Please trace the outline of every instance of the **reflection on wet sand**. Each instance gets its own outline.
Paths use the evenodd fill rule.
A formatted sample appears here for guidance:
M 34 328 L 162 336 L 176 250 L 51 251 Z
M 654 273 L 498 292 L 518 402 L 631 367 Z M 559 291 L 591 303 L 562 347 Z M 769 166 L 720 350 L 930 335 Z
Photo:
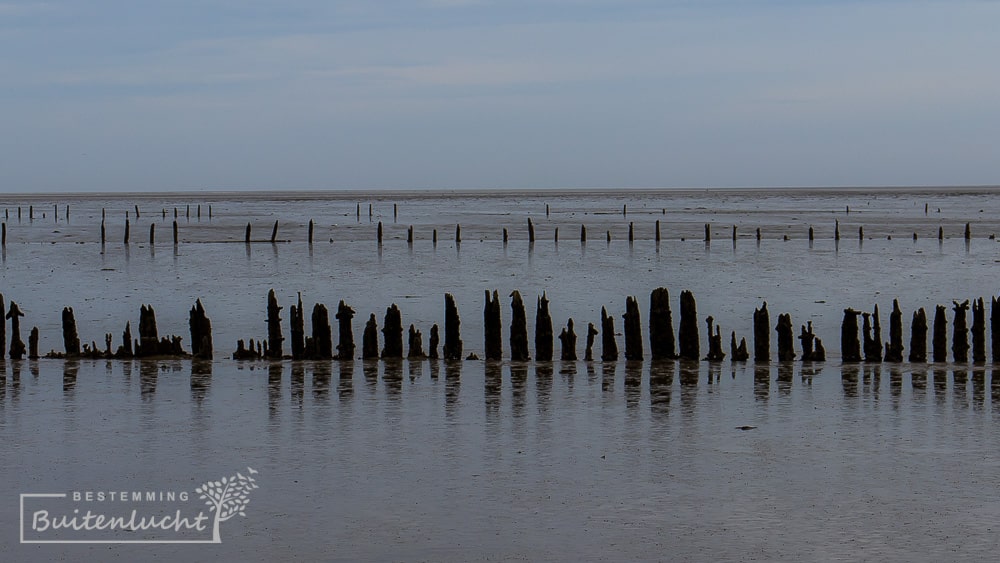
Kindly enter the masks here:
M 639 403 L 641 396 L 641 390 L 643 370 L 643 362 L 639 361 L 625 361 L 624 387 L 626 404 L 628 408 L 636 407 Z
M 497 422 L 499 418 L 502 387 L 502 363 L 495 361 L 487 361 L 485 364 L 484 387 L 484 394 L 487 416 L 487 420 L 491 422 Z
M 192 400 L 195 404 L 200 405 L 204 400 L 211 383 L 212 371 L 212 361 L 194 360 L 191 363 L 190 387 Z
M 779 395 L 786 396 L 791 392 L 791 388 L 794 375 L 794 364 L 789 362 L 779 362 L 777 368 L 777 387 Z
M 560 363 L 560 368 L 559 372 L 566 385 L 569 392 L 572 393 L 577 370 L 576 361 L 566 361 Z
M 764 401 L 768 400 L 770 393 L 770 366 L 767 364 L 755 364 L 753 373 L 754 375 L 754 398 L 759 401 Z
M 947 389 L 947 376 L 945 370 L 933 367 L 931 367 L 929 373 L 932 381 L 935 394 L 935 400 L 937 405 L 943 405 L 946 397 Z
M 268 387 L 267 398 L 269 413 L 272 419 L 278 415 L 280 408 L 280 404 L 282 393 L 282 375 L 283 367 L 281 362 L 276 361 L 268 363 Z
M 385 387 L 386 396 L 391 399 L 399 399 L 402 391 L 403 371 L 403 359 L 388 359 L 383 362 L 383 380 Z
M 355 365 L 353 361 L 342 361 L 338 363 L 339 367 L 338 394 L 339 399 L 343 402 L 349 400 L 353 395 L 353 387 L 354 369 Z
M 453 415 L 456 409 L 459 397 L 462 368 L 462 361 L 458 360 L 446 360 L 444 368 L 445 378 L 445 396 L 446 414 Z
M 302 362 L 295 361 L 291 363 L 290 376 L 290 396 L 291 404 L 301 410 L 303 405 L 304 393 L 305 367 Z
M 553 367 L 551 363 L 537 363 L 535 367 L 536 393 L 538 409 L 540 414 L 544 414 L 548 412 L 551 397 L 553 378 Z
M 318 403 L 324 404 L 328 401 L 332 375 L 332 364 L 328 361 L 318 361 L 312 364 L 312 392 L 314 400 Z
M 668 415 L 671 399 L 672 389 L 676 367 L 675 362 L 671 360 L 665 361 L 655 361 L 650 364 L 649 373 L 650 405 L 651 412 L 655 415 L 664 416 Z
M 140 395 L 144 401 L 153 401 L 156 390 L 158 377 L 159 367 L 157 361 L 147 360 L 143 360 L 139 362 L 140 383 Z
M 516 419 L 523 416 L 526 399 L 527 364 L 523 362 L 512 362 L 509 367 L 510 372 L 512 407 L 512 413 Z
M 362 372 L 365 382 L 365 386 L 370 394 L 374 395 L 377 387 L 379 367 L 379 362 L 376 360 L 362 360 Z

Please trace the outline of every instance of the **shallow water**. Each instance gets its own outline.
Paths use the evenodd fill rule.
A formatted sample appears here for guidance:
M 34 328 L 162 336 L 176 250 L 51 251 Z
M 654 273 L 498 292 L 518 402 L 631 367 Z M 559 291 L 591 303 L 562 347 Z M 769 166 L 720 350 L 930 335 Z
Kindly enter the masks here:
M 474 560 L 926 560 L 987 559 L 1000 547 L 994 524 L 998 500 L 1000 379 L 984 368 L 947 365 L 928 367 L 775 365 L 764 368 L 642 363 L 559 363 L 552 365 L 419 362 L 249 365 L 219 361 L 193 375 L 190 361 L 135 363 L 43 360 L 6 365 L 0 412 L 0 438 L 6 446 L 1 468 L 10 510 L 0 511 L 0 526 L 14 539 L 16 494 L 20 492 L 186 488 L 249 465 L 260 471 L 246 517 L 224 522 L 222 545 L 164 546 L 4 545 L 11 559 L 288 559 L 469 561 Z
M 371 221 L 363 194 L 289 194 L 274 200 L 263 195 L 26 197 L 8 199 L 8 241 L 0 263 L 0 291 L 25 311 L 21 332 L 39 326 L 42 351 L 62 349 L 60 310 L 73 306 L 82 340 L 101 342 L 108 331 L 117 345 L 127 319 L 136 327 L 141 303 L 155 306 L 160 333 L 187 336 L 188 308 L 200 297 L 213 323 L 217 360 L 211 363 L 38 360 L 0 363 L 0 473 L 9 510 L 0 510 L 3 559 L 378 560 L 983 560 L 1000 548 L 992 522 L 1000 511 L 996 477 L 1000 464 L 994 407 L 1000 404 L 1000 378 L 989 365 L 840 365 L 839 329 L 844 307 L 881 308 L 884 327 L 895 296 L 903 309 L 906 346 L 912 309 L 996 294 L 997 242 L 987 237 L 999 228 L 990 190 L 839 192 L 785 190 L 759 193 L 741 191 L 499 194 L 389 194 L 374 201 Z M 239 338 L 263 338 L 267 290 L 275 288 L 286 313 L 300 291 L 305 303 L 352 304 L 356 342 L 367 317 L 394 302 L 425 337 L 434 323 L 443 324 L 443 293 L 456 295 L 465 350 L 483 355 L 483 290 L 522 291 L 533 334 L 533 297 L 546 291 L 557 330 L 571 316 L 579 333 L 607 307 L 620 330 L 626 295 L 638 295 L 645 332 L 650 290 L 694 290 L 699 312 L 752 343 L 752 309 L 767 300 L 773 322 L 786 311 L 797 326 L 811 320 L 832 361 L 823 364 L 640 363 L 326 362 L 241 363 L 227 359 Z M 250 465 L 260 473 L 245 516 L 222 523 L 222 545 L 18 545 L 16 505 L 19 493 L 193 488 Z M 181 242 L 170 243 L 173 207 L 177 207 Z M 99 244 L 101 208 L 107 209 L 108 243 Z M 121 242 L 125 211 L 130 210 L 132 243 Z M 254 244 L 242 244 L 246 222 L 254 223 Z M 305 244 L 308 219 L 316 222 L 315 244 Z M 536 243 L 527 243 L 527 217 L 536 225 Z M 386 230 L 381 249 L 374 242 L 379 219 Z M 510 310 L 503 298 L 505 355 Z M 703 243 L 705 221 L 713 223 L 713 242 Z M 157 244 L 148 244 L 149 223 L 157 222 Z M 654 221 L 661 220 L 662 241 L 653 241 Z M 279 243 L 266 242 L 277 219 Z M 453 241 L 455 223 L 462 224 L 462 244 Z M 961 239 L 965 223 L 971 222 L 973 240 Z M 413 246 L 406 244 L 407 226 L 416 228 Z M 841 241 L 832 237 L 834 220 L 840 220 Z M 579 242 L 581 223 L 588 227 L 588 242 Z M 626 241 L 630 221 L 637 240 Z

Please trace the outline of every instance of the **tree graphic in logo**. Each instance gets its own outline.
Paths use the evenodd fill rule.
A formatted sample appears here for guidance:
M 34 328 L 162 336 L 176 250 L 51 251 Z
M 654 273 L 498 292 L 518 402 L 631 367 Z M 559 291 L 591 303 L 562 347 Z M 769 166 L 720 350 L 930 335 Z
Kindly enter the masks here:
M 253 476 L 259 472 L 247 466 L 248 473 L 246 476 L 239 472 L 229 477 L 224 477 L 218 481 L 210 481 L 195 489 L 195 491 L 215 513 L 213 532 L 213 543 L 221 543 L 220 532 L 220 523 L 228 520 L 238 514 L 245 517 L 245 509 L 249 501 L 249 493 L 258 487 Z

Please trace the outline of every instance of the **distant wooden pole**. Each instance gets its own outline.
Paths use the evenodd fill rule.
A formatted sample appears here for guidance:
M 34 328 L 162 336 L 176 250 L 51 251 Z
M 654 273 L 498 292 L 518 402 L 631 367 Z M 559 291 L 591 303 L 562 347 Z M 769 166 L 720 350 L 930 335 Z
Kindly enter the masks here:
M 580 239 L 581 243 L 585 243 L 587 239 L 587 236 L 586 229 L 585 225 L 581 225 L 581 232 Z
M 151 223 L 150 225 L 149 234 L 149 244 L 151 245 L 155 244 L 155 223 Z
M 135 207 L 135 214 L 137 219 L 140 218 L 140 213 L 138 205 L 137 204 L 133 207 Z
M 130 227 L 130 223 L 128 217 L 126 220 L 124 235 L 124 244 L 129 244 Z
M 658 219 L 655 224 L 655 241 L 657 242 L 661 242 L 660 222 Z
M 704 242 L 710 242 L 711 240 L 711 233 L 710 224 L 706 223 L 704 228 L 705 232 Z
M 273 226 L 272 231 L 271 237 L 270 241 L 272 244 L 276 242 L 276 240 L 278 229 L 278 221 L 276 220 Z
M 407 237 L 407 243 L 411 245 L 412 245 L 413 241 L 413 227 L 411 224 L 408 228 Z
M 2 235 L 0 235 L 0 244 L 4 247 L 6 246 L 7 234 L 7 227 L 6 222 L 2 222 Z
M 177 221 L 173 221 L 172 229 L 173 237 L 173 244 L 176 245 L 180 242 L 179 241 L 178 225 Z
M 102 246 L 105 244 L 106 240 L 106 233 L 105 222 L 102 218 L 100 230 L 101 236 L 101 242 Z
M 629 225 L 628 236 L 628 242 L 630 243 L 634 242 L 634 223 L 630 221 Z
M 308 227 L 308 244 L 313 244 L 314 232 L 314 221 L 310 219 Z
M 535 242 L 535 238 L 534 227 L 531 219 L 529 217 L 528 220 L 528 225 L 529 243 L 533 243 Z
M 460 223 L 456 225 L 455 238 L 455 242 L 460 244 L 461 240 L 461 228 Z
M 379 221 L 377 227 L 377 242 L 381 247 L 383 240 L 383 226 L 381 221 Z
M 812 226 L 810 226 L 808 232 L 808 239 L 810 242 L 814 241 L 814 230 Z
M 248 223 L 245 230 L 245 243 L 249 244 L 251 241 L 251 223 L 248 222 Z
M 502 231 L 502 240 L 504 244 L 508 244 L 508 232 L 507 228 L 503 228 Z

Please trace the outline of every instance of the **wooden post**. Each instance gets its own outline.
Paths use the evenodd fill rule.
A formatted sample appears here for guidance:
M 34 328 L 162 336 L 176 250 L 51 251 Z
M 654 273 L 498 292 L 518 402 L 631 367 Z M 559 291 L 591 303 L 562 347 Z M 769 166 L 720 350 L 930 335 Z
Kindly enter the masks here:
M 508 232 L 507 228 L 503 228 L 502 231 L 502 240 L 504 244 L 507 244 L 508 240 Z
M 630 221 L 629 225 L 628 238 L 628 242 L 633 244 L 634 240 L 634 223 Z
M 460 223 L 456 225 L 455 238 L 455 242 L 460 244 L 461 240 L 461 230 Z
M 173 245 L 177 245 L 179 241 L 178 232 L 178 225 L 177 221 L 174 221 L 172 226 L 173 236 Z
M 129 244 L 130 226 L 129 219 L 127 218 L 126 220 L 124 236 L 124 244 Z
M 380 221 L 377 226 L 377 244 L 381 246 L 383 241 L 383 226 L 381 221 Z
M 245 230 L 245 243 L 248 244 L 251 242 L 251 223 L 248 222 L 248 223 Z
M 706 242 L 710 242 L 711 240 L 711 233 L 710 224 L 706 223 L 705 226 L 705 236 L 704 241 Z
M 586 229 L 585 225 L 581 225 L 581 232 L 580 239 L 581 243 L 585 243 L 587 239 L 587 236 Z
M 660 222 L 658 219 L 655 224 L 655 240 L 656 242 L 660 242 L 661 238 L 660 227 Z
M 814 230 L 812 226 L 810 226 L 808 232 L 808 239 L 811 243 L 812 242 L 814 241 Z
M 407 243 L 411 245 L 412 245 L 413 241 L 413 227 L 411 224 L 408 228 L 407 237 Z
M 533 224 L 529 216 L 528 221 L 528 227 L 529 243 L 534 243 L 535 239 L 534 229 Z
M 276 238 L 278 230 L 278 221 L 276 220 L 273 226 L 271 237 L 270 241 L 272 244 L 276 242 Z
M 7 233 L 7 229 L 6 222 L 2 223 L 2 241 L 0 241 L 0 246 L 1 244 L 4 248 L 6 245 Z
M 149 236 L 149 244 L 151 245 L 155 244 L 155 223 L 151 223 L 150 225 Z
M 965 228 L 964 237 L 966 241 L 970 240 L 971 238 L 971 228 L 970 223 L 966 223 Z
M 102 217 L 100 230 L 101 238 L 101 242 L 102 246 L 105 244 L 106 240 L 106 233 L 105 222 Z
M 308 227 L 308 244 L 312 245 L 313 244 L 314 232 L 314 221 L 310 219 Z

